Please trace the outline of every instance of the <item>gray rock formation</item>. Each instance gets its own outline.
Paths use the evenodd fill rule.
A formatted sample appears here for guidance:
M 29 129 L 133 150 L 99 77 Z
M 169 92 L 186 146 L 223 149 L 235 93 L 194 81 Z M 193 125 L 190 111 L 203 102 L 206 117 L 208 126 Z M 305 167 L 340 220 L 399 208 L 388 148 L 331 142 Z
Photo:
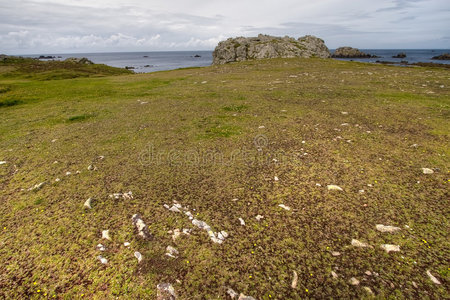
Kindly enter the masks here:
M 450 60 L 450 53 L 444 53 L 444 54 L 437 56 L 432 57 L 433 60 Z
M 65 62 L 69 62 L 81 64 L 94 64 L 93 62 L 88 59 L 84 57 L 80 58 L 71 57 L 66 59 L 65 58 Z
M 286 58 L 301 57 L 308 58 L 313 57 L 326 58 L 330 58 L 330 53 L 323 40 L 316 37 L 308 35 L 297 39 L 290 37 L 278 37 L 260 34 L 258 37 L 252 37 L 246 38 L 244 37 L 230 38 L 225 41 L 220 42 L 213 52 L 213 64 L 217 65 L 231 62 L 240 61 L 269 58 Z
M 356 48 L 348 47 L 339 47 L 341 48 L 337 48 L 332 56 L 334 58 L 373 58 L 378 57 L 373 55 L 365 53 Z

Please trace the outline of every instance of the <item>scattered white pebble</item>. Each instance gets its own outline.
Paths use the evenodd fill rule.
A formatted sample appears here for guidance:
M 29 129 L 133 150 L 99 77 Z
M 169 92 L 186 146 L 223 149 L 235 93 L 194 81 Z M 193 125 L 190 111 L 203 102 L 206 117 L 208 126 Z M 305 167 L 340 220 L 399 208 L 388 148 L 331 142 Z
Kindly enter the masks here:
M 60 178 L 56 178 L 55 181 L 55 182 L 59 182 L 61 179 Z
M 172 239 L 174 242 L 181 234 L 180 228 L 179 230 L 178 228 L 173 230 Z
M 92 198 L 89 198 L 85 201 L 84 206 L 84 207 L 89 209 L 93 208 L 91 206 L 92 202 Z
M 227 294 L 231 297 L 229 298 L 233 299 L 239 295 L 237 292 L 236 292 L 231 288 L 227 288 Z
M 53 164 L 58 164 L 59 162 L 58 161 L 54 161 Z
M 295 289 L 297 288 L 298 280 L 298 275 L 296 271 L 294 269 L 293 274 L 293 279 L 291 285 L 292 288 Z
M 148 229 L 148 227 L 142 219 L 140 215 L 138 214 L 134 214 L 132 217 L 132 222 L 133 224 L 136 228 L 138 232 L 138 235 L 145 239 L 150 239 L 151 237 L 151 235 Z
M 207 83 L 207 81 L 202 81 L 201 84 L 203 84 Z
M 137 259 L 139 264 L 142 260 L 143 258 L 143 257 L 141 253 L 137 251 L 135 253 L 134 251 L 134 255 Z
M 366 286 L 362 288 L 369 294 L 373 295 L 373 293 L 371 289 L 369 289 L 371 288 Z
M 342 113 L 341 111 L 341 114 L 346 115 L 348 115 L 348 112 L 343 111 Z
M 393 226 L 387 226 L 380 224 L 376 224 L 376 229 L 381 232 L 386 232 L 393 233 L 401 230 L 401 228 Z
M 109 233 L 109 230 L 103 230 L 102 233 L 102 238 L 104 239 L 111 240 Z
M 101 251 L 105 251 L 106 249 L 104 245 L 100 244 L 98 244 L 97 247 L 98 250 Z
M 337 273 L 333 271 L 331 271 L 331 274 L 334 279 L 337 279 L 338 277 Z
M 0 165 L 6 164 L 8 162 L 4 161 L 0 161 Z
M 173 258 L 177 258 L 178 254 L 179 254 L 178 250 L 171 246 L 167 246 L 166 251 L 166 255 Z
M 354 277 L 352 277 L 349 281 L 350 284 L 355 286 L 358 285 L 359 285 L 360 281 Z
M 41 189 L 46 183 L 47 182 L 42 182 L 38 184 L 37 184 L 27 190 L 31 191 L 36 191 Z
M 57 139 L 53 139 L 51 142 L 53 143 L 57 141 Z
M 292 209 L 290 207 L 283 204 L 279 204 L 278 206 L 286 210 L 290 211 Z
M 319 187 L 323 186 L 319 183 L 314 184 L 318 187 Z
M 260 129 L 264 129 L 266 127 L 262 125 L 262 126 L 257 127 Z
M 422 168 L 423 174 L 432 174 L 435 172 L 431 169 L 427 168 Z
M 344 190 L 340 187 L 336 185 L 327 185 L 327 189 L 329 190 L 333 190 L 342 191 Z
M 330 253 L 334 256 L 340 256 L 341 254 L 341 253 L 337 251 L 334 251 Z
M 87 169 L 90 171 L 94 170 L 94 166 L 93 165 L 89 165 Z
M 102 264 L 107 264 L 108 262 L 109 261 L 105 258 L 99 255 L 97 258 L 99 259 Z
M 245 226 L 245 221 L 241 218 L 239 218 L 240 224 L 243 226 Z
M 280 179 L 276 176 L 274 176 L 274 181 L 278 181 Z
M 357 192 L 361 194 L 365 193 L 365 191 L 366 190 L 362 189 Z
M 357 247 L 363 248 L 367 247 L 371 247 L 366 243 L 358 241 L 360 240 L 352 239 L 351 244 L 352 246 Z
M 130 243 L 128 242 L 124 242 L 124 246 L 126 247 L 129 247 L 130 245 Z
M 434 277 L 428 269 L 426 272 L 426 273 L 429 277 L 432 282 L 436 284 L 440 285 L 441 283 L 435 276 Z
M 265 217 L 261 215 L 257 215 L 255 218 L 259 221 Z
M 65 175 L 68 176 L 72 174 L 70 171 L 67 171 Z
M 388 253 L 392 251 L 393 252 L 399 252 L 400 250 L 400 246 L 398 245 L 387 244 L 383 244 L 379 247 L 384 250 Z

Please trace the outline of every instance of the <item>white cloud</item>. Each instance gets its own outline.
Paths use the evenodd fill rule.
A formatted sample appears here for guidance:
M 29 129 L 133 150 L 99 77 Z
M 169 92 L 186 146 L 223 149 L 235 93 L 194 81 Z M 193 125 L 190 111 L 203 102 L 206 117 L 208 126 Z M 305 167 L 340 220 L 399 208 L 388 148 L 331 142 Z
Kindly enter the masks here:
M 8 54 L 116 51 L 189 50 L 201 50 L 212 49 L 219 41 L 231 36 L 265 34 L 300 36 L 307 34 L 314 34 L 324 39 L 330 48 L 347 45 L 363 48 L 449 48 L 450 44 L 448 37 L 450 2 L 446 0 L 367 0 L 350 1 L 340 0 L 318 0 L 314 1 L 298 0 L 229 0 L 225 2 L 216 0 L 154 0 L 150 1 L 140 0 L 123 1 L 119 0 L 22 0 L 12 1 L 0 0 L 0 53 Z

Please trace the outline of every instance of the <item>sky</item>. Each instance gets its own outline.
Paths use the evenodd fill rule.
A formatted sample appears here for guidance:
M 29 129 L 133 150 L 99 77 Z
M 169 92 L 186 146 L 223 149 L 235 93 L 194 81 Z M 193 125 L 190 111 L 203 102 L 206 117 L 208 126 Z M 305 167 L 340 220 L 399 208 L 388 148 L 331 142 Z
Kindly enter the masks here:
M 0 53 L 14 55 L 23 54 L 78 53 L 104 52 L 200 50 L 213 50 L 219 41 L 235 36 L 255 36 L 260 33 L 273 35 L 298 37 L 310 34 L 322 38 L 331 50 L 341 46 L 349 46 L 366 49 L 450 49 L 450 0 L 228 0 L 92 0 L 0 0 Z

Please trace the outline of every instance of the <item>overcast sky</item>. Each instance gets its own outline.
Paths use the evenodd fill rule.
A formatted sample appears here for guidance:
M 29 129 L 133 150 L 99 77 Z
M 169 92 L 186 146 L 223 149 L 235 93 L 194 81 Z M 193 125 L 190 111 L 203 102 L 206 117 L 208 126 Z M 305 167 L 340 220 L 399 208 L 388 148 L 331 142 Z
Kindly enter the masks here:
M 287 35 L 295 37 L 311 34 L 323 38 L 330 49 L 347 45 L 360 48 L 389 48 L 394 49 L 417 48 L 450 48 L 450 0 L 229 0 L 61 0 L 0 0 L 0 53 L 14 54 L 65 53 L 175 50 L 212 50 L 220 40 L 237 36 L 255 36 L 260 33 L 282 36 Z

